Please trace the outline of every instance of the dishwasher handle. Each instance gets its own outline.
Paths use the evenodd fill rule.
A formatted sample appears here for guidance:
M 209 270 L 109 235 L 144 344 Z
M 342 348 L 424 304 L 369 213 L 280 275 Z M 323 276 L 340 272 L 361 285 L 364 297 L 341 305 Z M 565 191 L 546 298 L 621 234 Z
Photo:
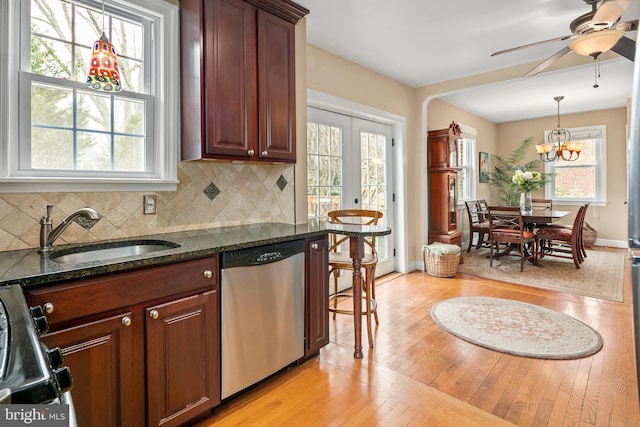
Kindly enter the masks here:
M 293 256 L 300 253 L 304 253 L 305 249 L 305 244 L 304 240 L 296 240 L 292 241 L 287 241 L 273 244 L 254 247 L 235 251 L 223 252 L 221 256 L 221 269 L 236 267 L 250 266 L 267 264 L 279 261 Z

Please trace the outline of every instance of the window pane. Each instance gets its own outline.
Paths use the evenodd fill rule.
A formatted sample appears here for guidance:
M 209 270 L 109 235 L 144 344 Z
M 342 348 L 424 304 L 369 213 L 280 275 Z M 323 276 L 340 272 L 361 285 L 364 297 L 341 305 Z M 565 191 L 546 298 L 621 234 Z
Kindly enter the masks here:
M 143 138 L 127 136 L 116 136 L 114 139 L 114 170 L 122 171 L 141 172 L 145 170 L 145 153 L 144 151 L 145 143 Z
M 142 70 L 143 66 L 142 62 L 118 56 L 118 64 L 121 76 L 121 84 L 124 89 L 140 93 L 144 93 L 144 76 Z
M 31 43 L 31 69 L 33 73 L 65 79 L 72 78 L 71 44 L 44 38 L 37 36 L 32 36 Z
M 314 123 L 307 123 L 307 154 L 309 155 L 318 153 L 318 124 Z
M 143 60 L 144 44 L 143 35 L 144 37 L 144 30 L 141 25 L 125 21 L 114 17 L 112 20 L 113 31 L 111 41 L 117 53 L 118 54 L 133 59 Z
M 88 65 L 91 55 L 91 49 L 83 47 L 76 46 L 75 55 L 75 70 L 74 79 L 77 81 L 85 82 L 87 78 L 88 72 Z
M 99 39 L 103 31 L 103 19 L 101 11 L 96 11 L 84 8 L 84 7 L 77 5 L 76 10 L 75 35 L 75 39 L 78 43 L 88 47 L 92 45 L 94 41 Z M 110 34 L 109 27 L 109 20 L 105 15 L 104 24 L 104 29 L 106 35 Z
M 46 128 L 39 128 L 33 127 L 31 134 L 31 165 L 33 169 L 64 169 L 69 170 L 73 169 L 73 132 L 69 130 L 65 130 Z
M 583 199 L 596 197 L 596 168 L 592 166 L 585 166 L 583 167 L 556 167 L 555 186 L 554 198 L 574 198 Z
M 45 125 L 66 127 L 71 128 L 73 125 L 73 93 L 71 89 L 43 85 L 34 83 L 31 92 L 31 116 L 32 124 L 39 125 Z
M 78 92 L 77 128 L 105 131 L 111 130 L 111 96 L 102 94 L 97 92 Z
M 77 162 L 76 169 L 81 170 L 95 171 L 104 170 L 111 170 L 111 147 L 109 135 L 89 132 L 78 132 L 77 157 Z
M 71 41 L 71 27 L 72 5 L 68 2 L 53 0 L 31 0 L 31 31 L 35 33 L 64 40 Z
M 144 103 L 139 101 L 129 100 L 116 98 L 114 101 L 114 132 L 139 135 L 144 135 Z

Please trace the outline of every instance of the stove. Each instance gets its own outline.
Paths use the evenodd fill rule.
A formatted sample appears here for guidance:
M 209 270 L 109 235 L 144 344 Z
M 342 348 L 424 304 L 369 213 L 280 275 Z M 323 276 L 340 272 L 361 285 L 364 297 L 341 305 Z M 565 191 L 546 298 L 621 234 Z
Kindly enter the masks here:
M 28 308 L 20 285 L 0 286 L 0 404 L 41 404 L 70 403 L 69 391 L 72 386 L 72 378 L 69 368 L 63 365 L 63 357 L 59 348 L 48 349 L 38 339 L 48 331 L 48 323 L 41 307 Z

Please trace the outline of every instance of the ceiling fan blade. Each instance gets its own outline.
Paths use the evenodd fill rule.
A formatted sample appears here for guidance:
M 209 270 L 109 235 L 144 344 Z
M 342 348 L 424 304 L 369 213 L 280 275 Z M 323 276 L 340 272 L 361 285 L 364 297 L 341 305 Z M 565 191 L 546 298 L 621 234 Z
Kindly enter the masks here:
M 576 37 L 573 35 L 568 35 L 566 36 L 560 37 L 533 43 L 520 46 L 492 53 L 490 56 L 494 56 L 512 52 L 518 50 L 522 49 L 536 46 L 548 43 L 567 40 Z
M 572 49 L 567 46 L 562 49 L 538 65 L 523 76 L 523 77 L 527 77 L 535 75 L 543 70 L 549 66 L 554 62 L 559 59 L 563 56 L 572 51 Z
M 620 18 L 625 11 L 635 0 L 603 0 L 602 4 L 597 10 L 592 19 L 592 26 L 595 28 L 609 28 Z
M 613 47 L 611 50 L 624 57 L 630 60 L 630 61 L 634 61 L 635 55 L 635 48 L 636 42 L 628 37 L 622 37 Z

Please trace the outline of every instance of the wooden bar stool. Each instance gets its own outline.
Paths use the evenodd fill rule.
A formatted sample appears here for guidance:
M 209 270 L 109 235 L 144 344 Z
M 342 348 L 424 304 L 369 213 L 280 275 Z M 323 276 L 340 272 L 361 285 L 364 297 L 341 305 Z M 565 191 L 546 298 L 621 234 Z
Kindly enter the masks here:
M 333 318 L 336 319 L 336 313 L 354 315 L 353 310 L 338 308 L 338 303 L 353 297 L 349 291 L 338 291 L 338 281 L 342 270 L 353 272 L 353 262 L 347 248 L 340 248 L 349 241 L 349 237 L 331 234 L 329 253 L 329 273 L 333 278 L 333 295 L 329 297 L 330 303 L 329 311 L 333 313 Z M 364 270 L 363 295 L 365 309 L 362 314 L 366 317 L 369 346 L 373 348 L 373 338 L 371 317 L 373 316 L 378 325 L 377 306 L 375 299 L 375 271 L 378 259 L 374 237 L 365 239 L 365 256 L 361 263 Z M 335 210 L 328 213 L 329 223 L 342 224 L 354 224 L 377 225 L 379 220 L 383 216 L 383 212 L 372 210 Z

